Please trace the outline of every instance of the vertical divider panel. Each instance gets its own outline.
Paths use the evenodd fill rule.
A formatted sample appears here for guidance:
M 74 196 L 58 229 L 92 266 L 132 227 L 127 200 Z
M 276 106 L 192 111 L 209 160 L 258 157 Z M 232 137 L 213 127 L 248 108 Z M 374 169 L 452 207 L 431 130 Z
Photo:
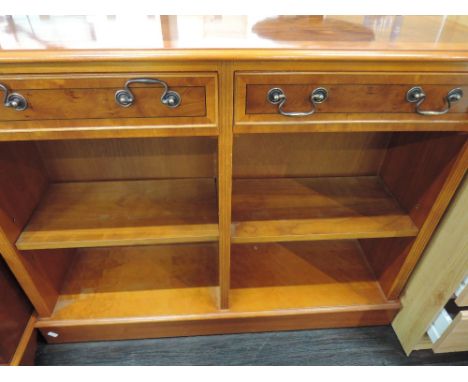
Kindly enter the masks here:
M 230 274 L 231 231 L 231 221 L 232 209 L 231 205 L 232 193 L 232 163 L 233 129 L 233 75 L 232 64 L 229 62 L 224 62 L 219 65 L 219 84 L 218 97 L 219 113 L 218 166 L 218 199 L 219 221 L 219 283 L 220 287 L 219 300 L 219 305 L 220 309 L 229 309 Z

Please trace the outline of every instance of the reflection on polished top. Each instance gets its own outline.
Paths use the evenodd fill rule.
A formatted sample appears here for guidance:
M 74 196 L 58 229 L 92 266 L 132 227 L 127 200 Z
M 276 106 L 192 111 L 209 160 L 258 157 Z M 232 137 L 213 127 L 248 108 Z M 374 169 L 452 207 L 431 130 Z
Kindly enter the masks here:
M 143 16 L 139 17 L 105 16 L 0 16 L 0 61 L 44 59 L 98 58 L 98 54 L 107 58 L 128 56 L 133 57 L 190 57 L 195 59 L 212 58 L 248 58 L 245 53 L 254 50 L 259 57 L 293 57 L 301 53 L 311 57 L 335 56 L 340 57 L 426 57 L 439 55 L 443 58 L 464 60 L 468 57 L 468 16 Z

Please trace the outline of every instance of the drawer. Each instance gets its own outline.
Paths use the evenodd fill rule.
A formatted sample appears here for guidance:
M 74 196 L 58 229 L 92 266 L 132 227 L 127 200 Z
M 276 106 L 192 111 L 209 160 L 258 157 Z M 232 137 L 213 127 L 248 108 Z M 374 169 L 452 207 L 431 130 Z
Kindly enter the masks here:
M 415 120 L 420 121 L 443 120 L 468 120 L 468 75 L 463 73 L 449 74 L 420 74 L 382 73 L 322 73 L 304 72 L 298 73 L 284 72 L 256 73 L 236 72 L 236 96 L 235 115 L 236 125 L 274 124 L 278 122 L 300 124 L 309 124 L 318 121 L 326 122 L 343 121 L 348 122 L 368 120 L 383 121 Z M 412 95 L 421 102 L 408 102 L 406 93 L 414 87 L 420 87 L 423 93 L 416 90 Z M 461 88 L 461 94 L 456 90 L 450 96 L 451 101 L 449 111 L 446 98 L 451 90 Z M 417 108 L 423 113 L 429 111 L 439 112 L 423 116 L 417 112 Z
M 435 353 L 439 353 L 459 351 L 468 351 L 468 310 L 462 310 L 454 317 L 440 336 L 433 345 L 433 349 Z
M 119 74 L 109 74 L 49 76 L 40 75 L 20 76 L 0 76 L 0 83 L 8 89 L 12 103 L 10 107 L 0 106 L 0 127 L 11 127 L 13 122 L 37 121 L 39 126 L 47 126 L 47 121 L 68 120 L 92 120 L 94 125 L 116 124 L 139 125 L 207 125 L 216 123 L 216 73 L 121 73 Z M 22 96 L 27 103 L 27 107 L 22 110 L 22 99 L 18 99 L 15 94 Z M 4 87 L 0 91 L 7 92 Z
M 468 276 L 466 276 L 457 290 L 456 289 L 455 296 L 456 296 L 455 303 L 460 307 L 468 307 Z

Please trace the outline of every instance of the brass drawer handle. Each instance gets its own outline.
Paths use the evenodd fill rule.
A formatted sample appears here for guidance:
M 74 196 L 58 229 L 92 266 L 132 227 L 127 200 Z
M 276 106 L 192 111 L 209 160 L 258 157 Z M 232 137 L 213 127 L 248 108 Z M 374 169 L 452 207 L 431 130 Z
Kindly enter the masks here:
M 282 109 L 287 100 L 287 98 L 284 92 L 281 88 L 273 88 L 269 90 L 267 95 L 267 99 L 271 104 L 278 105 L 278 110 L 281 115 L 293 117 L 300 117 L 312 115 L 316 112 L 316 105 L 325 101 L 328 97 L 328 93 L 327 89 L 319 87 L 313 90 L 310 96 L 310 100 L 313 107 L 310 111 L 306 112 L 287 112 Z
M 22 111 L 26 109 L 27 109 L 28 105 L 27 101 L 24 96 L 18 93 L 11 93 L 8 88 L 4 85 L 0 83 L 0 90 L 5 93 L 4 94 L 3 105 L 6 107 L 10 107 L 17 111 Z
M 126 82 L 123 89 L 119 90 L 115 93 L 115 99 L 117 104 L 123 107 L 128 107 L 134 104 L 135 98 L 134 94 L 130 91 L 130 85 L 135 83 L 144 84 L 158 84 L 162 85 L 164 89 L 163 93 L 161 97 L 161 103 L 171 108 L 177 108 L 181 103 L 181 97 L 177 92 L 170 90 L 168 84 L 162 80 L 151 78 L 134 78 L 136 79 L 131 79 Z
M 449 91 L 444 98 L 446 105 L 444 109 L 439 111 L 421 110 L 420 111 L 420 107 L 426 98 L 426 94 L 422 88 L 418 86 L 412 88 L 408 91 L 406 96 L 406 100 L 411 103 L 416 103 L 416 108 L 415 110 L 418 114 L 426 116 L 432 116 L 443 115 L 447 113 L 451 108 L 452 104 L 458 102 L 463 96 L 463 91 L 459 88 L 455 88 Z

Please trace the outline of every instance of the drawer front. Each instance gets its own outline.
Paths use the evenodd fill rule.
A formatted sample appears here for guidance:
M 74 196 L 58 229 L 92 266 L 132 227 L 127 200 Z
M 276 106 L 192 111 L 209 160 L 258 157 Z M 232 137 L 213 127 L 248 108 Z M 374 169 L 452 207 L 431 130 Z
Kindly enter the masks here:
M 206 73 L 169 74 L 165 73 L 127 73 L 129 74 L 107 75 L 40 76 L 18 76 L 12 77 L 0 76 L 0 81 L 10 92 L 20 94 L 27 102 L 27 107 L 23 110 L 16 110 L 13 106 L 0 108 L 0 122 L 67 120 L 121 120 L 130 119 L 132 124 L 148 124 L 148 118 L 154 124 L 204 124 L 215 123 L 215 110 L 216 74 Z M 161 101 L 166 83 L 169 98 L 180 97 L 180 105 L 174 107 Z M 122 105 L 115 100 L 117 91 L 124 91 L 124 96 L 132 96 L 133 100 Z M 142 78 L 151 80 L 142 82 Z M 133 80 L 126 86 L 128 80 Z
M 439 74 L 363 73 L 287 73 L 283 72 L 259 73 L 237 72 L 236 77 L 236 124 L 264 124 L 270 122 L 310 123 L 314 121 L 363 120 L 388 120 L 412 119 L 429 121 L 437 119 L 468 120 L 468 74 Z M 461 99 L 451 102 L 451 106 L 446 114 L 436 115 L 421 115 L 416 112 L 417 102 L 407 102 L 407 92 L 414 87 L 421 87 L 425 95 L 424 99 L 419 106 L 419 111 L 444 111 L 448 106 L 445 98 L 452 89 L 460 88 L 463 94 Z M 279 88 L 284 96 L 275 103 L 268 99 L 269 91 Z M 327 98 L 323 101 L 318 97 L 312 103 L 311 96 L 314 90 L 320 92 L 320 87 L 327 91 Z M 297 113 L 297 115 L 282 115 L 290 113 Z M 287 99 L 281 106 L 280 100 Z
M 455 300 L 455 302 L 458 306 L 463 307 L 467 307 L 468 309 L 468 277 L 467 275 L 459 288 L 460 289 L 456 291 L 456 295 L 457 297 Z
M 433 347 L 434 352 L 438 353 L 460 351 L 468 351 L 468 310 L 463 310 L 458 313 L 450 325 L 442 335 L 436 342 Z

